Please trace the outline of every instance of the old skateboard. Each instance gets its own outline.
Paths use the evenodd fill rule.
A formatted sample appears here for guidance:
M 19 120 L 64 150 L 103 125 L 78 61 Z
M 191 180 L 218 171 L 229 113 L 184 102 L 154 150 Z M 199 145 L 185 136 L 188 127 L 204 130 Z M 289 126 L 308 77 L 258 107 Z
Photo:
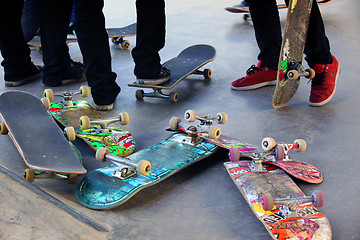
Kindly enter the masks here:
M 238 4 L 231 7 L 226 7 L 225 10 L 226 10 L 233 13 L 245 13 L 243 17 L 244 21 L 249 22 L 247 21 L 251 21 L 251 17 L 249 13 L 250 13 L 249 7 L 249 3 L 245 0 Z M 327 4 L 328 3 L 332 1 L 333 0 L 318 0 L 317 3 L 319 5 Z M 286 4 L 279 4 L 277 5 L 278 9 L 282 9 L 287 8 Z
M 85 174 L 87 171 L 82 165 L 78 154 L 65 138 L 64 134 L 53 119 L 45 110 L 50 106 L 50 102 L 45 97 L 41 100 L 28 93 L 20 91 L 10 91 L 0 94 L 0 117 L 2 121 L 1 126 L 1 134 L 8 134 L 19 152 L 25 163 L 31 169 L 26 169 L 24 177 L 31 182 L 35 179 L 35 171 L 42 171 L 67 174 L 69 183 L 75 183 L 77 179 L 77 174 Z M 65 134 L 69 140 L 75 139 L 75 133 L 73 128 L 65 128 Z
M 300 77 L 303 76 L 310 79 L 315 76 L 315 71 L 312 69 L 305 69 L 302 65 L 303 54 L 305 46 L 312 5 L 313 0 L 290 0 L 284 31 L 281 48 L 278 67 L 276 87 L 273 95 L 272 104 L 273 108 L 280 108 L 284 106 L 289 102 L 296 92 L 300 83 Z
M 106 154 L 99 149 L 96 155 L 98 159 L 102 160 L 107 159 L 113 162 L 113 163 L 105 167 L 94 170 L 88 173 L 79 184 L 76 195 L 81 204 L 89 208 L 102 210 L 115 207 L 125 202 L 141 190 L 157 183 L 167 178 L 192 164 L 197 162 L 207 157 L 217 150 L 217 146 L 206 141 L 198 141 L 190 137 L 183 133 L 175 133 L 175 134 L 157 144 L 137 152 L 123 159 Z M 141 160 L 148 160 L 151 164 L 151 169 L 148 173 L 149 164 L 142 164 L 143 167 L 139 167 Z M 131 165 L 138 170 L 128 171 Z
M 173 130 L 180 130 L 191 135 L 196 135 L 207 141 L 212 143 L 218 146 L 229 150 L 229 157 L 231 161 L 235 162 L 242 158 L 259 159 L 266 163 L 276 166 L 284 170 L 289 174 L 294 177 L 310 183 L 320 183 L 323 181 L 323 177 L 319 170 L 314 165 L 307 163 L 295 161 L 290 158 L 289 153 L 290 150 L 295 150 L 298 152 L 303 152 L 306 148 L 306 143 L 304 140 L 300 139 L 295 140 L 293 144 L 276 143 L 273 138 L 264 138 L 262 142 L 262 147 L 258 147 L 221 134 L 221 131 L 219 127 L 213 125 L 214 121 L 221 125 L 227 122 L 227 113 L 221 112 L 214 116 L 208 115 L 197 115 L 194 110 L 186 110 L 184 117 L 187 122 L 193 122 L 198 119 L 201 123 L 196 126 L 181 122 L 181 118 L 175 117 L 171 118 L 168 129 Z
M 185 49 L 176 57 L 164 63 L 162 66 L 170 70 L 171 73 L 170 78 L 167 82 L 159 85 L 145 85 L 136 81 L 131 84 L 128 84 L 128 86 L 140 88 L 152 88 L 153 92 L 148 93 L 144 93 L 144 90 L 140 89 L 137 90 L 135 95 L 138 100 L 141 100 L 145 97 L 167 98 L 172 102 L 178 102 L 178 94 L 175 92 L 171 92 L 170 94 L 166 94 L 161 91 L 165 89 L 168 90 L 174 88 L 178 83 L 192 74 L 202 75 L 208 80 L 211 76 L 211 69 L 198 70 L 203 66 L 208 63 L 214 60 L 216 55 L 216 50 L 212 46 L 206 45 L 195 45 Z
M 51 89 L 46 89 L 43 94 L 52 101 L 54 97 L 59 97 L 63 99 L 58 102 L 52 102 L 49 110 L 48 111 L 62 126 L 67 127 L 71 126 L 74 127 L 76 135 L 87 143 L 95 151 L 101 147 L 106 147 L 112 155 L 127 156 L 135 151 L 135 140 L 129 132 L 121 128 L 117 123 L 124 125 L 128 124 L 129 120 L 129 115 L 125 112 L 120 113 L 118 117 L 110 118 L 105 119 L 104 115 L 97 111 L 85 100 L 73 100 L 74 95 L 79 94 L 83 97 L 87 97 L 89 94 L 89 90 L 87 86 L 81 86 L 79 90 L 75 91 L 54 93 Z
M 273 239 L 296 239 L 300 240 L 304 239 L 321 240 L 332 239 L 331 225 L 325 215 L 319 212 L 318 207 L 322 206 L 324 202 L 324 198 L 321 191 L 314 191 L 310 196 L 306 196 L 287 174 L 282 170 L 266 164 L 260 164 L 264 167 L 262 171 L 252 171 L 250 167 L 252 161 L 242 161 L 238 162 L 226 162 L 224 165 L 233 181 L 251 208 L 255 215 L 262 223 Z
M 120 28 L 107 28 L 108 36 L 112 41 L 115 45 L 119 45 L 125 50 L 129 49 L 130 47 L 130 43 L 129 41 L 124 39 L 124 37 L 136 36 L 136 23 L 134 23 L 127 26 Z M 40 36 L 35 36 L 27 43 L 31 46 L 37 47 L 40 52 L 41 52 L 41 41 Z M 70 43 L 77 42 L 78 40 L 75 34 L 68 34 L 67 38 L 66 43 Z

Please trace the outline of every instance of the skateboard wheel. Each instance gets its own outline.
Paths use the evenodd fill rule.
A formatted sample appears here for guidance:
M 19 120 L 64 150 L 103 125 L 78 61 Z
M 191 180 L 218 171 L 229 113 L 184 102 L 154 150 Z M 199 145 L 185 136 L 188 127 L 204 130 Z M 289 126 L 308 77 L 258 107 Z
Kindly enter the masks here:
M 0 126 L 0 134 L 3 135 L 7 135 L 8 133 L 8 131 L 4 123 L 1 123 Z
M 196 119 L 196 112 L 193 110 L 187 110 L 184 115 L 185 120 L 188 122 L 194 122 Z
M 121 112 L 119 115 L 119 120 L 121 125 L 127 125 L 129 122 L 129 116 L 127 112 Z
M 308 74 L 307 73 L 306 78 L 310 79 L 314 78 L 316 74 L 314 70 L 310 68 L 311 69 L 307 69 L 305 70 Z
M 211 78 L 211 69 L 204 69 L 203 74 L 204 77 L 207 78 Z
M 85 85 L 84 85 L 82 86 L 81 86 L 79 90 L 80 92 L 81 97 L 85 98 L 89 96 L 89 87 Z
M 178 102 L 178 94 L 175 92 L 171 92 L 169 96 L 170 101 L 174 103 Z
M 140 89 L 136 90 L 135 96 L 137 100 L 143 100 L 144 96 L 144 91 Z
M 149 161 L 143 160 L 142 160 L 138 163 L 137 167 L 137 171 L 140 175 L 144 175 L 144 176 L 148 174 L 149 173 L 151 169 L 151 165 Z
M 76 184 L 76 183 L 78 179 L 78 174 L 69 173 L 71 174 L 67 174 L 67 180 L 68 184 Z
M 50 101 L 53 100 L 54 96 L 53 90 L 51 89 L 45 89 L 44 92 L 44 97 L 48 98 Z
M 217 139 L 219 138 L 221 134 L 221 130 L 220 127 L 216 126 L 211 126 L 208 133 L 209 137 L 216 140 Z
M 42 47 L 37 47 L 37 51 L 41 54 L 42 54 Z
M 109 150 L 108 149 L 104 147 L 100 147 L 96 152 L 96 156 L 95 154 L 96 160 L 105 162 L 106 160 L 105 155 L 109 153 Z
M 262 206 L 265 211 L 271 211 L 274 205 L 273 198 L 271 194 L 263 194 L 262 199 Z
M 114 45 L 119 45 L 118 39 L 120 38 L 118 37 L 113 37 L 111 40 Z
M 128 50 L 130 47 L 130 42 L 128 40 L 124 40 L 121 44 L 121 46 L 124 50 Z
M 229 158 L 231 162 L 238 162 L 240 159 L 240 153 L 238 149 L 239 148 L 233 147 L 232 146 L 229 150 Z
M 26 169 L 24 172 L 24 177 L 27 181 L 32 182 L 34 181 L 35 177 L 35 171 L 32 169 Z
M 312 195 L 313 201 L 313 205 L 316 207 L 322 207 L 324 203 L 324 197 L 322 191 L 318 190 L 314 190 L 316 191 L 313 191 Z
M 288 79 L 291 80 L 295 80 L 299 78 L 299 72 L 295 70 L 290 70 L 287 74 Z
M 244 14 L 243 19 L 245 22 L 249 22 L 250 18 L 250 14 Z
M 294 142 L 294 144 L 298 144 L 298 148 L 295 150 L 298 152 L 303 152 L 305 151 L 307 146 L 305 140 L 301 139 L 296 139 Z
M 264 138 L 262 141 L 262 147 L 265 151 L 269 151 L 273 149 L 276 145 L 276 143 L 274 139 L 272 138 Z
M 280 161 L 284 159 L 285 157 L 285 151 L 283 146 L 280 145 L 276 145 L 278 146 L 275 146 L 275 159 L 278 161 Z
M 81 116 L 79 120 L 79 123 L 80 127 L 82 130 L 89 129 L 91 124 L 89 117 L 84 115 L 85 116 Z
M 178 124 L 179 123 L 181 122 L 180 118 L 176 117 L 172 117 L 169 122 L 169 128 L 172 130 L 177 130 L 179 129 Z
M 40 99 L 45 109 L 48 110 L 50 109 L 50 102 L 49 98 L 45 97 L 44 97 Z
M 221 112 L 217 114 L 217 123 L 220 124 L 225 124 L 227 122 L 228 118 L 227 114 L 225 112 Z
M 74 141 L 76 137 L 74 128 L 72 127 L 67 127 L 64 129 L 65 135 L 68 141 Z

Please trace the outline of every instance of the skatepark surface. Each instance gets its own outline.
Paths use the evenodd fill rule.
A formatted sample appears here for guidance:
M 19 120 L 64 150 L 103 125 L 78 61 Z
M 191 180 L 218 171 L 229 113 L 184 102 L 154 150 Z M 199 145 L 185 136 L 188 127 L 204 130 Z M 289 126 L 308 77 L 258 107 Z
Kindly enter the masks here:
M 166 2 L 167 27 L 166 44 L 160 54 L 163 62 L 175 56 L 185 48 L 197 44 L 208 44 L 216 47 L 217 53 L 215 60 L 204 67 L 212 69 L 212 80 L 203 81 L 201 76 L 194 76 L 180 82 L 173 90 L 179 94 L 179 101 L 175 104 L 166 99 L 146 98 L 142 101 L 135 100 L 135 88 L 126 86 L 135 80 L 133 73 L 134 64 L 130 51 L 111 44 L 112 63 L 113 71 L 117 73 L 117 81 L 122 90 L 115 103 L 113 111 L 103 113 L 109 117 L 117 116 L 121 112 L 128 112 L 131 122 L 124 128 L 132 133 L 136 141 L 136 152 L 168 137 L 170 133 L 164 130 L 173 116 L 181 117 L 188 108 L 204 114 L 228 113 L 228 123 L 220 126 L 223 134 L 260 146 L 263 137 L 272 137 L 278 141 L 291 143 L 299 137 L 307 141 L 307 149 L 304 153 L 291 152 L 293 160 L 308 162 L 316 166 L 324 176 L 324 182 L 317 185 L 294 180 L 307 195 L 314 190 L 322 190 L 325 198 L 324 206 L 320 210 L 330 221 L 334 240 L 360 239 L 360 210 L 357 206 L 360 200 L 359 176 L 360 162 L 355 155 L 360 141 L 360 96 L 357 92 L 360 86 L 356 67 L 360 60 L 360 19 L 359 14 L 360 2 L 355 0 L 334 1 L 320 7 L 333 54 L 342 66 L 335 97 L 324 107 L 310 107 L 308 103 L 311 83 L 302 78 L 298 92 L 286 107 L 273 110 L 271 103 L 274 87 L 266 87 L 249 91 L 235 91 L 230 88 L 231 82 L 243 76 L 250 66 L 257 63 L 258 50 L 252 24 L 243 21 L 242 14 L 229 13 L 223 9 L 240 2 L 210 0 L 188 1 L 173 0 Z M 256 240 L 271 239 L 264 226 L 257 219 L 226 172 L 222 162 L 229 161 L 226 150 L 221 149 L 209 158 L 191 166 L 158 184 L 141 191 L 124 204 L 111 210 L 99 211 L 88 209 L 82 206 L 75 197 L 76 186 L 57 179 L 36 179 L 32 185 L 67 205 L 71 209 L 64 211 L 64 205 L 58 205 L 28 188 L 26 184 L 18 181 L 26 167 L 10 138 L 6 136 L 0 136 L 0 165 L 15 175 L 0 171 L 0 204 L 2 211 L 0 218 L 0 239 L 191 239 L 247 239 Z M 126 1 L 105 0 L 106 27 L 122 27 L 136 21 L 135 1 Z M 107 165 L 95 160 L 95 153 L 83 142 L 77 139 L 74 143 L 82 153 L 84 166 L 89 171 Z M 40 98 L 46 88 L 39 79 L 31 83 L 12 88 L 0 84 L 0 91 L 21 90 L 29 92 Z M 83 61 L 77 43 L 68 44 L 73 61 Z M 42 56 L 33 48 L 31 55 L 33 62 L 42 66 Z M 57 87 L 53 91 L 77 90 L 81 83 Z M 287 10 L 280 10 L 281 23 L 284 28 Z M 136 44 L 135 37 L 128 37 L 132 47 Z M 91 96 L 85 99 L 92 104 Z M 0 80 L 4 76 L 1 69 Z

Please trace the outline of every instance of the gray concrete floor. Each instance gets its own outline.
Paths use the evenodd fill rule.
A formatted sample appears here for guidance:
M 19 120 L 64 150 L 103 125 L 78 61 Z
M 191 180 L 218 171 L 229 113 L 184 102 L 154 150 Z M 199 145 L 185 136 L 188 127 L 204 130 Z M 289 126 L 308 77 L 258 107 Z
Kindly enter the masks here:
M 360 95 L 355 93 L 359 86 L 356 64 L 360 61 L 359 1 L 353 0 L 334 1 L 321 7 L 332 51 L 343 67 L 335 96 L 330 103 L 320 108 L 309 107 L 308 102 L 310 84 L 303 80 L 297 93 L 287 107 L 277 110 L 271 107 L 273 86 L 245 92 L 232 91 L 229 86 L 232 81 L 244 75 L 249 66 L 257 63 L 258 48 L 255 42 L 253 26 L 242 21 L 242 14 L 233 14 L 225 11 L 223 7 L 235 5 L 240 1 L 225 1 L 209 0 L 187 1 L 174 0 L 166 2 L 167 18 L 167 31 L 166 46 L 161 52 L 161 57 L 165 61 L 173 57 L 188 46 L 201 43 L 210 44 L 217 49 L 217 58 L 207 66 L 213 73 L 211 81 L 202 81 L 198 76 L 185 80 L 176 87 L 180 100 L 175 105 L 164 99 L 147 99 L 137 102 L 134 89 L 126 86 L 135 79 L 132 72 L 134 66 L 130 52 L 111 45 L 113 69 L 118 75 L 117 80 L 122 89 L 113 110 L 106 116 L 114 116 L 123 110 L 130 114 L 130 123 L 126 128 L 135 136 L 138 151 L 168 137 L 170 133 L 163 131 L 172 115 L 181 117 L 188 108 L 199 112 L 213 114 L 224 110 L 230 118 L 222 128 L 222 133 L 253 144 L 259 144 L 264 137 L 270 136 L 279 141 L 290 142 L 297 138 L 304 138 L 309 145 L 305 153 L 292 153 L 294 160 L 311 162 L 320 169 L 324 176 L 324 182 L 318 186 L 299 181 L 295 181 L 306 194 L 321 188 L 325 197 L 325 203 L 321 211 L 330 221 L 334 239 L 360 239 L 359 209 L 357 205 L 360 200 L 359 179 L 358 171 L 360 164 L 356 156 L 357 149 L 360 139 L 358 123 L 360 119 L 359 109 Z M 25 239 L 18 231 L 37 239 L 246 239 L 270 239 L 268 233 L 252 212 L 223 167 L 223 162 L 228 161 L 226 151 L 221 150 L 211 157 L 182 171 L 155 186 L 143 190 L 123 205 L 108 211 L 94 211 L 81 206 L 75 196 L 75 186 L 56 180 L 37 180 L 34 184 L 111 230 L 107 235 L 95 234 L 82 224 L 74 224 L 74 229 L 68 226 L 57 227 L 65 221 L 75 221 L 62 216 L 58 208 L 41 208 L 43 203 L 30 194 L 26 194 L 24 187 L 12 187 L 12 180 L 1 175 L 0 182 L 9 188 L 0 193 L 0 203 L 4 213 L 0 217 L 0 239 Z M 121 27 L 136 21 L 134 1 L 129 0 L 123 1 L 106 0 L 105 12 L 108 27 Z M 26 167 L 9 137 L 0 137 L 0 163 L 20 176 Z M 76 140 L 75 144 L 82 151 L 85 167 L 90 171 L 104 165 L 95 161 L 94 154 L 82 141 Z M 0 91 L 16 89 L 28 91 L 40 98 L 45 87 L 40 80 L 14 89 L 0 86 Z M 82 60 L 77 44 L 69 44 L 71 56 L 76 61 Z M 31 57 L 36 64 L 42 64 L 42 56 L 34 50 Z M 81 84 L 60 87 L 55 90 L 66 90 L 77 89 Z M 26 196 L 30 200 L 23 203 L 13 196 Z M 286 10 L 280 10 L 281 22 L 285 24 Z M 47 221 L 49 213 L 58 221 Z M 135 46 L 135 37 L 130 37 L 130 43 Z M 3 80 L 3 70 L 0 76 Z

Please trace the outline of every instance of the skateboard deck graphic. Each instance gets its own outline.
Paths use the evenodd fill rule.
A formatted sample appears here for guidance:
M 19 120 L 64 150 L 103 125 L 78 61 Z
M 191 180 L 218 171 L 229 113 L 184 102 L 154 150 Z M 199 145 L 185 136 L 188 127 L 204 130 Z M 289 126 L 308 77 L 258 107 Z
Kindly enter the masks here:
M 317 240 L 324 240 L 332 238 L 331 227 L 327 218 L 310 202 L 297 204 L 290 209 L 283 205 L 277 204 L 269 211 L 265 211 L 262 204 L 262 194 L 271 194 L 274 199 L 295 198 L 303 198 L 305 195 L 286 173 L 280 169 L 268 166 L 266 166 L 267 172 L 261 173 L 250 172 L 248 165 L 249 161 L 242 161 L 240 162 L 228 162 L 223 164 L 231 178 L 251 208 L 255 215 L 262 223 L 273 239 L 283 239 L 302 240 L 306 239 Z
M 80 158 L 64 136 L 64 134 L 53 119 L 46 111 L 41 101 L 34 96 L 28 93 L 20 91 L 3 92 L 0 96 L 0 117 L 6 130 L 14 143 L 25 163 L 30 169 L 59 173 L 85 174 L 88 171 L 82 166 Z
M 212 154 L 218 147 L 210 142 L 202 141 L 195 145 L 183 142 L 187 139 L 187 135 L 183 133 L 177 133 L 155 145 L 139 151 L 127 157 L 130 161 L 137 162 L 144 159 L 151 162 L 151 172 L 145 176 L 138 174 L 125 180 L 112 176 L 119 167 L 113 163 L 105 167 L 94 170 L 88 173 L 79 184 L 76 195 L 81 204 L 89 208 L 96 209 L 107 209 L 118 206 L 128 200 L 139 191 L 145 188 L 155 184 L 161 181 L 194 163 L 199 161 Z
M 89 146 L 95 150 L 99 149 L 101 147 L 105 147 L 109 150 L 111 154 L 121 156 L 127 156 L 135 151 L 135 141 L 131 134 L 127 131 L 114 124 L 112 126 L 106 127 L 112 131 L 110 132 L 105 132 L 101 133 L 96 131 L 96 127 L 94 125 L 89 128 L 84 130 L 80 128 L 79 120 L 81 116 L 87 116 L 91 119 L 105 119 L 104 115 L 97 111 L 92 108 L 89 103 L 83 100 L 73 100 L 73 106 L 66 106 L 60 102 L 56 102 L 52 103 L 49 112 L 59 123 L 65 127 L 70 126 L 74 127 L 76 135 L 80 138 L 84 140 Z
M 128 86 L 140 88 L 151 88 L 155 91 L 151 93 L 146 93 L 142 90 L 136 90 L 136 98 L 141 101 L 144 97 L 148 97 L 169 98 L 173 102 L 177 102 L 178 98 L 177 93 L 171 93 L 169 95 L 162 93 L 163 88 L 168 90 L 173 88 L 181 81 L 187 77 L 192 74 L 198 74 L 202 75 L 206 78 L 211 78 L 211 73 L 210 69 L 206 69 L 203 71 L 198 70 L 206 64 L 214 60 L 216 56 L 216 50 L 212 46 L 206 45 L 195 45 L 185 49 L 176 57 L 164 63 L 162 66 L 170 70 L 171 73 L 170 78 L 167 82 L 159 85 L 147 85 L 136 82 L 136 81 L 131 84 L 128 84 Z

